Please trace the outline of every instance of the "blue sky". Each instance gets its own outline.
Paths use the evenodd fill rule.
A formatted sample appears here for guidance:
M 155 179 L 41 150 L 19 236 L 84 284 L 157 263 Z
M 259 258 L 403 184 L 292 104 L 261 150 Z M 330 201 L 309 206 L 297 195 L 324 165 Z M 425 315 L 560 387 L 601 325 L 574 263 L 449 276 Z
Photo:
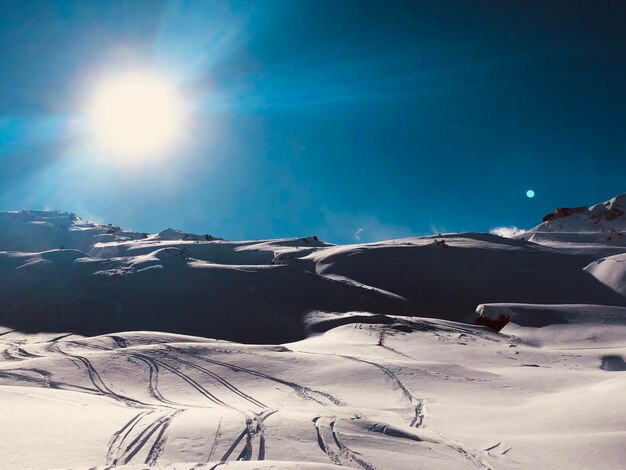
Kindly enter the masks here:
M 123 1 L 4 1 L 0 7 L 0 210 L 51 208 L 72 211 L 84 217 L 143 231 L 157 231 L 168 226 L 235 239 L 316 235 L 334 242 L 366 241 L 445 231 L 485 231 L 497 226 L 531 227 L 556 206 L 592 204 L 626 191 L 626 31 L 621 24 L 626 12 L 625 2 L 386 1 L 265 1 L 251 2 Z M 96 157 L 81 141 L 80 131 L 85 101 L 101 77 L 129 67 L 147 67 L 169 77 L 193 105 L 185 143 L 165 157 L 131 164 Z M 533 199 L 526 198 L 528 188 L 537 192 Z

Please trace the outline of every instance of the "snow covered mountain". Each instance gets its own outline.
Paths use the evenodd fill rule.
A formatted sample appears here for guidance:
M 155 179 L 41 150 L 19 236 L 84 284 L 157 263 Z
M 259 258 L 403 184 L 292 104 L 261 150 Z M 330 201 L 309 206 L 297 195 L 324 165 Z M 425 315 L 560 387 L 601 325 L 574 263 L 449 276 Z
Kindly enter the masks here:
M 525 233 L 521 234 L 518 238 L 544 244 L 559 243 L 598 244 L 610 247 L 626 247 L 626 193 L 615 197 L 605 202 L 589 207 L 559 208 L 544 217 L 542 223 Z
M 74 214 L 60 211 L 17 211 L 15 212 L 0 212 L 0 250 L 7 251 L 36 252 L 66 248 L 70 248 L 88 253 L 96 243 L 139 239 L 148 235 L 131 232 L 127 232 L 116 226 L 110 224 L 106 225 L 83 221 Z
M 115 226 L 89 223 L 65 212 L 35 211 L 0 213 L 0 413 L 2 417 L 0 468 L 212 469 L 223 466 L 245 469 L 415 469 L 621 468 L 625 459 L 626 417 L 626 254 L 623 195 L 590 208 L 561 209 L 517 240 L 479 233 L 452 234 L 345 246 L 328 245 L 314 236 L 282 240 L 226 241 L 209 234 L 192 234 L 170 229 L 154 234 L 129 232 Z
M 152 235 L 124 231 L 118 227 L 88 223 L 69 213 L 56 212 L 1 213 L 0 249 L 0 309 L 3 326 L 31 332 L 72 332 L 84 334 L 100 334 L 133 330 L 156 330 L 249 342 L 274 343 L 303 339 L 306 335 L 305 315 L 312 311 L 365 311 L 377 313 L 411 315 L 472 322 L 477 304 L 500 302 L 546 303 L 596 303 L 608 305 L 626 305 L 626 296 L 598 271 L 583 269 L 607 254 L 603 245 L 595 251 L 578 251 L 474 233 L 415 238 L 359 245 L 332 246 L 314 237 L 277 240 L 230 242 L 209 235 L 189 234 L 170 229 Z

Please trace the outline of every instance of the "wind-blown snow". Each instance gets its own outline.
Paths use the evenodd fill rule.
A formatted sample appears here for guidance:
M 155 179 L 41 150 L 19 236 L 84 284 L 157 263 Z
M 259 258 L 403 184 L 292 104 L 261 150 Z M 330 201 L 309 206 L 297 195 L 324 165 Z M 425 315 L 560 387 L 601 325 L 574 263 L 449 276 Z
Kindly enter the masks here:
M 525 232 L 525 231 L 514 226 L 503 226 L 501 227 L 496 227 L 490 230 L 490 233 L 504 237 L 509 238 L 513 238 L 518 236 Z
M 623 391 L 626 386 L 626 244 L 621 242 L 623 196 L 587 209 L 563 211 L 515 240 L 491 234 L 463 233 L 345 246 L 330 245 L 315 237 L 231 242 L 209 234 L 189 234 L 171 228 L 154 235 L 129 232 L 115 226 L 92 224 L 64 212 L 0 212 L 0 357 L 1 469 L 94 468 L 243 468 L 330 469 L 342 466 L 362 469 L 555 468 L 621 468 L 626 457 L 626 409 Z

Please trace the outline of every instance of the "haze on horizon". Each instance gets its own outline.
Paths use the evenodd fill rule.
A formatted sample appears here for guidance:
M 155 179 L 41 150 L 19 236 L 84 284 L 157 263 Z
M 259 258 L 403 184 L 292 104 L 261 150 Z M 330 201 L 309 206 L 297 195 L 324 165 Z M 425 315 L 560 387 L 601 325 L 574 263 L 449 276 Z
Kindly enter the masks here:
M 156 232 L 167 226 L 234 239 L 313 235 L 334 242 L 367 241 L 449 231 L 486 231 L 497 226 L 533 227 L 541 215 L 560 206 L 590 205 L 624 192 L 626 137 L 624 130 L 626 56 L 625 3 L 616 1 L 586 2 L 326 1 L 202 2 L 157 1 L 105 2 L 7 0 L 0 5 L 0 114 L 0 210 L 55 208 L 136 230 Z M 164 93 L 138 99 L 141 127 L 120 135 L 119 117 L 127 114 L 128 81 L 108 92 L 103 84 L 137 70 Z M 98 114 L 99 128 L 92 129 L 94 96 L 118 96 L 124 106 Z M 124 145 L 103 146 L 93 133 L 114 144 L 122 135 Z M 181 112 L 179 121 L 155 119 Z M 168 139 L 149 140 L 169 133 Z

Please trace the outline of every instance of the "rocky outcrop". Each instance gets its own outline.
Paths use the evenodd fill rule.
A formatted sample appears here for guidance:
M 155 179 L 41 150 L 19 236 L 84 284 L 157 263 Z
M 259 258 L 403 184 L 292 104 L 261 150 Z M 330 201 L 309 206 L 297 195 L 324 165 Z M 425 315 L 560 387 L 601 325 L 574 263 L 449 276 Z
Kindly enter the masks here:
M 574 214 L 583 212 L 587 211 L 587 207 L 581 206 L 582 207 L 568 208 L 556 208 L 553 213 L 548 214 L 543 217 L 543 222 L 551 221 L 559 218 L 564 217 L 570 216 Z

